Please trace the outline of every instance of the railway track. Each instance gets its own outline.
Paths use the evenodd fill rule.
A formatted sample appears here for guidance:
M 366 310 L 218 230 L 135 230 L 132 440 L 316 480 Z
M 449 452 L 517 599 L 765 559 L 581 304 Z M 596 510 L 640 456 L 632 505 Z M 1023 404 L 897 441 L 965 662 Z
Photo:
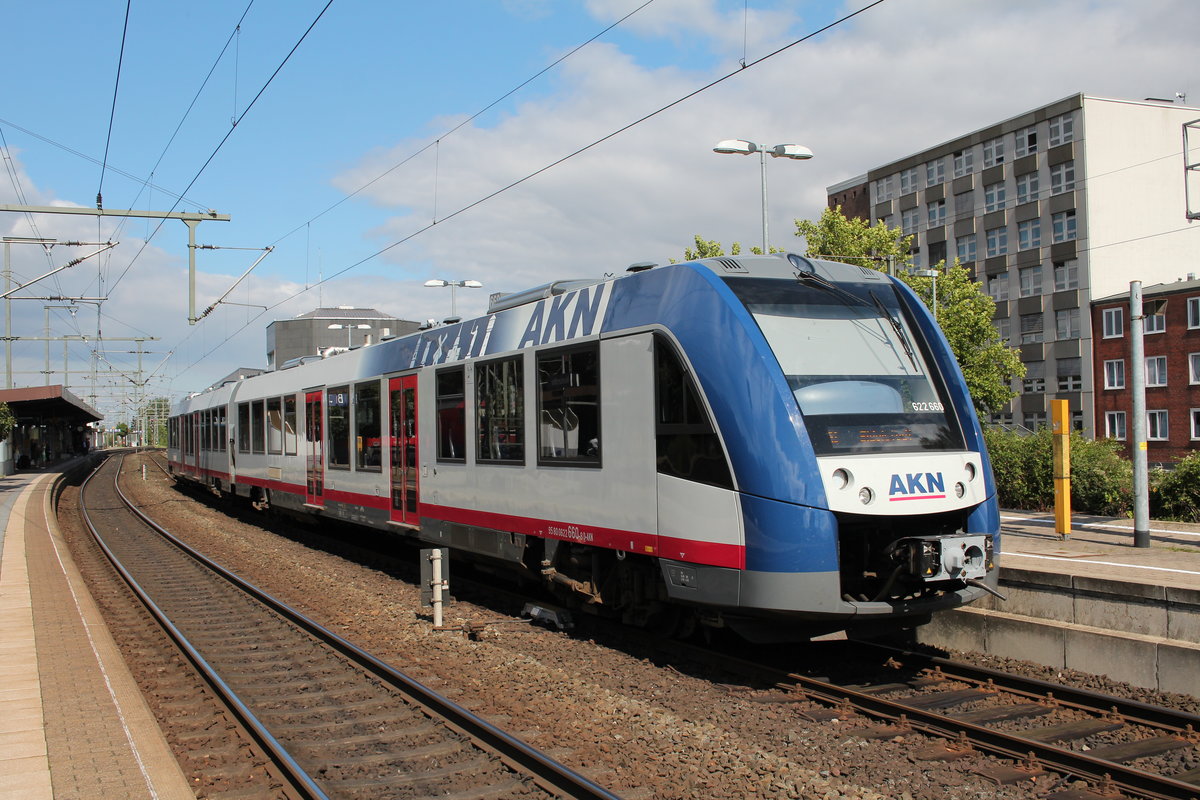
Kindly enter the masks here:
M 378 660 L 192 551 L 135 509 L 116 485 L 121 459 L 109 459 L 82 487 L 80 505 L 91 533 L 130 586 L 290 782 L 299 797 L 406 797 L 439 796 L 505 798 L 615 798 L 611 793 Z
M 692 651 L 693 657 L 736 674 L 771 683 L 778 692 L 772 699 L 784 702 L 813 701 L 813 707 L 799 712 L 814 721 L 845 717 L 851 710 L 877 721 L 851 731 L 861 738 L 890 738 L 916 732 L 939 736 L 939 741 L 918 747 L 911 756 L 918 760 L 952 760 L 982 752 L 1009 761 L 981 768 L 978 773 L 1000 784 L 1032 779 L 1052 772 L 1086 780 L 1092 787 L 1067 789 L 1047 796 L 1051 800 L 1103 800 L 1121 796 L 1194 800 L 1200 797 L 1200 767 L 1182 768 L 1185 754 L 1200 755 L 1200 716 L 894 648 L 853 643 L 844 663 L 868 663 L 862 653 L 883 650 L 887 654 L 876 674 L 891 673 L 893 679 L 841 684 L 686 645 L 667 645 L 678 652 Z

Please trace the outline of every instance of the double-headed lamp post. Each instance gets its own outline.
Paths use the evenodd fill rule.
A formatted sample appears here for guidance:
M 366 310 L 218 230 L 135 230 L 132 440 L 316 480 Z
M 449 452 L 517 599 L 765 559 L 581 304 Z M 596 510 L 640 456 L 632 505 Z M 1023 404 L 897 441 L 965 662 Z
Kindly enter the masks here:
M 439 279 L 431 279 L 424 283 L 424 287 L 450 287 L 451 291 L 452 307 L 451 317 L 457 317 L 456 304 L 456 287 L 471 288 L 482 288 L 484 284 L 475 280 L 466 280 L 450 281 Z
M 750 141 L 733 139 L 719 141 L 713 151 L 722 154 L 733 154 L 748 155 L 757 152 L 760 156 L 761 194 L 762 202 L 762 254 L 769 254 L 767 182 L 765 167 L 765 156 L 769 154 L 774 158 L 786 158 L 796 160 L 807 160 L 813 158 L 813 152 L 806 146 L 794 144 L 779 144 L 771 147 L 767 147 Z
M 340 330 L 345 329 L 347 332 L 347 349 L 352 348 L 352 336 L 354 330 L 370 330 L 372 325 L 366 324 L 359 324 L 355 325 L 349 324 L 334 323 L 327 326 L 329 330 Z

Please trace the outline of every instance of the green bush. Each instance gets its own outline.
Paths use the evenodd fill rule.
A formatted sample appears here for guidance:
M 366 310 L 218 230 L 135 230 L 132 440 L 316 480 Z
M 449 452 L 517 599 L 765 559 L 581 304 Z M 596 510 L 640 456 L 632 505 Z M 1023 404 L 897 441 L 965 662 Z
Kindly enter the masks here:
M 987 429 L 984 433 L 996 480 L 999 502 L 1002 507 L 1032 510 L 1050 510 L 1054 506 L 1052 431 L 1044 427 L 1033 433 L 1024 435 L 1005 430 Z M 1121 457 L 1119 444 L 1110 440 L 1090 440 L 1072 432 L 1070 443 L 1072 510 L 1108 516 L 1125 516 L 1132 507 L 1132 467 L 1129 461 Z
M 1191 454 L 1176 464 L 1172 471 L 1154 471 L 1151 476 L 1151 513 L 1155 518 L 1179 521 L 1194 522 L 1200 521 L 1200 451 Z

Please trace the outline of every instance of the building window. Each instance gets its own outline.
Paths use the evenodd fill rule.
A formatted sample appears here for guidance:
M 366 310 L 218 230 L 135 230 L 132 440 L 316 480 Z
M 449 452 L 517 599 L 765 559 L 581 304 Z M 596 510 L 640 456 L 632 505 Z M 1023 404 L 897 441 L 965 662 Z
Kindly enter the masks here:
M 1040 218 L 1032 218 L 1018 223 L 1018 230 L 1019 250 L 1025 250 L 1040 247 Z
M 986 230 L 986 252 L 988 257 L 993 257 L 1007 254 L 1008 250 L 1008 244 L 1007 227 L 1004 226 Z
M 1125 367 L 1123 359 L 1117 359 L 1104 361 L 1105 389 L 1121 389 L 1125 388 Z
M 1166 356 L 1152 356 L 1145 358 L 1145 385 L 1148 387 L 1162 387 L 1167 385 L 1167 360 Z
M 1079 432 L 1084 431 L 1084 416 L 1083 411 L 1072 411 L 1070 415 L 1072 430 Z
M 1114 338 L 1123 336 L 1123 308 L 1108 308 L 1102 311 L 1102 318 L 1103 338 Z
M 1074 209 L 1066 211 L 1052 214 L 1053 241 L 1057 243 L 1076 239 L 1076 214 Z
M 1023 382 L 1023 393 L 1043 393 L 1045 390 L 1045 361 L 1035 361 L 1033 362 L 1025 362 L 1026 372 Z
M 1190 409 L 1190 439 L 1195 440 L 1200 439 L 1200 409 Z
M 1200 353 L 1189 353 L 1189 384 L 1200 384 Z
M 940 242 L 931 242 L 928 246 L 928 261 L 931 266 L 946 260 L 947 244 L 944 240 Z
M 953 153 L 953 167 L 954 177 L 962 177 L 973 172 L 973 150 L 967 149 Z
M 1154 441 L 1165 441 L 1169 439 L 1168 415 L 1167 410 L 1149 410 L 1147 413 L 1147 440 Z
M 1187 325 L 1189 329 L 1200 328 L 1200 297 L 1187 298 Z
M 928 186 L 934 186 L 945 182 L 945 157 L 930 161 L 926 165 L 926 182 Z
M 1002 181 L 985 186 L 984 190 L 985 198 L 985 212 L 992 212 L 1003 209 L 1006 202 L 1006 190 L 1005 185 Z
M 261 454 L 266 452 L 265 443 L 265 425 L 264 400 L 256 400 L 250 402 L 251 412 L 251 435 L 252 453 Z
M 1080 316 L 1078 308 L 1059 310 L 1055 312 L 1057 340 L 1061 341 L 1065 340 L 1076 339 L 1080 338 Z
M 1021 344 L 1039 343 L 1044 341 L 1044 333 L 1043 329 L 1044 321 L 1044 315 L 1039 311 L 1038 313 L 1021 315 L 1020 319 L 1021 329 Z
M 1082 387 L 1082 359 L 1079 357 L 1059 359 L 1056 364 L 1058 391 L 1080 391 Z
M 1045 412 L 1031 412 L 1024 414 L 1023 421 L 1024 427 L 1029 430 L 1034 431 L 1046 426 L 1046 421 L 1047 417 Z
M 349 386 L 327 388 L 327 422 L 326 429 L 328 466 L 332 469 L 350 469 L 350 395 Z
M 901 196 L 915 191 L 919 188 L 918 183 L 918 169 L 914 167 L 901 171 L 899 179 L 900 192 Z
M 537 371 L 539 383 L 539 462 L 549 464 L 600 464 L 599 369 L 599 350 L 597 344 L 583 348 L 539 353 L 537 357 Z
M 1107 438 L 1124 441 L 1126 438 L 1126 412 L 1122 411 L 1111 411 L 1105 413 L 1105 434 Z
M 957 257 L 960 262 L 975 262 L 977 255 L 977 250 L 976 235 L 974 233 L 956 238 L 956 253 Z
M 275 397 L 267 399 L 266 404 L 267 432 L 267 452 L 271 454 L 283 454 L 283 425 L 282 398 Z
M 876 201 L 881 202 L 893 199 L 894 193 L 893 176 L 888 176 L 884 178 L 877 179 L 875 183 Z
M 902 233 L 909 234 L 915 233 L 918 229 L 919 223 L 919 213 L 917 208 L 912 208 L 901 211 L 901 221 Z
M 356 468 L 363 471 L 382 471 L 381 387 L 378 381 L 371 381 L 355 385 L 354 390 L 354 418 L 355 432 Z
M 994 301 L 999 302 L 1006 301 L 1009 296 L 1009 284 L 1007 272 L 994 275 L 989 275 L 987 279 L 987 293 Z
M 461 462 L 465 461 L 465 402 L 464 371 L 462 367 L 438 371 L 435 378 L 438 438 L 436 452 L 438 461 Z
M 927 221 L 929 226 L 937 226 L 945 224 L 947 213 L 947 208 L 945 199 L 941 199 L 927 204 Z
M 524 428 L 525 423 L 523 373 L 521 356 L 475 365 L 478 449 L 477 462 L 525 463 Z
M 1068 142 L 1073 141 L 1073 113 L 1069 113 L 1052 118 L 1049 123 L 1049 129 L 1048 146 L 1053 147 Z
M 1019 296 L 1024 297 L 1036 296 L 1042 293 L 1042 267 L 1039 265 L 1020 269 L 1019 272 Z
M 1166 329 L 1165 303 L 1163 303 L 1159 313 L 1147 314 L 1144 319 L 1144 334 L 1164 333 Z
M 920 251 L 919 249 L 914 249 L 909 254 L 907 264 L 908 270 L 915 270 L 922 269 L 922 261 Z
M 297 399 L 293 394 L 283 398 L 284 455 L 296 455 L 298 446 L 297 427 Z M 224 417 L 222 413 L 218 419 L 218 428 L 223 436 Z
M 983 144 L 983 167 L 988 168 L 1004 162 L 1005 158 L 1005 144 L 1003 138 L 998 137 L 987 141 Z
M 1037 132 L 1035 126 L 1029 126 L 1016 132 L 1015 137 L 1015 149 L 1014 153 L 1016 157 L 1021 157 L 1037 152 Z
M 1003 342 L 1008 343 L 1011 339 L 1011 318 L 1007 317 L 1002 317 L 995 320 L 998 338 Z
M 1038 176 L 1038 172 L 1030 172 L 1016 177 L 1016 204 L 1022 204 L 1033 201 L 1037 199 L 1039 189 Z
M 1075 188 L 1075 178 L 1074 165 L 1073 161 L 1069 161 L 1050 167 L 1051 194 L 1054 195 L 1069 191 Z
M 1054 262 L 1054 279 L 1056 291 L 1070 290 L 1078 288 L 1078 263 L 1077 259 L 1071 259 L 1060 262 Z

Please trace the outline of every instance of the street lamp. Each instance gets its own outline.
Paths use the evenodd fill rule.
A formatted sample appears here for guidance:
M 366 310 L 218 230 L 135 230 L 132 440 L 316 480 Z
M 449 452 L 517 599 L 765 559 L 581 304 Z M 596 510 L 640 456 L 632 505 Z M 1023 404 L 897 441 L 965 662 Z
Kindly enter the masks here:
M 932 312 L 936 322 L 937 312 L 937 280 L 939 276 L 939 271 L 935 269 L 914 269 L 909 272 L 915 276 L 931 278 L 932 294 Z
M 813 152 L 806 146 L 794 144 L 779 144 L 769 148 L 746 140 L 735 139 L 720 141 L 714 149 L 715 153 L 748 155 L 757 152 L 760 156 L 761 194 L 762 202 L 762 250 L 764 255 L 769 253 L 768 238 L 768 217 L 767 184 L 765 165 L 765 157 L 768 153 L 774 158 L 786 158 L 796 160 L 807 160 L 813 158 Z
M 425 282 L 423 286 L 433 288 L 450 287 L 451 291 L 452 307 L 452 317 L 457 317 L 456 306 L 456 287 L 471 288 L 482 288 L 484 284 L 475 280 L 466 280 L 450 281 L 439 279 L 432 279 Z
M 353 330 L 370 330 L 372 325 L 366 324 L 359 324 L 355 325 L 347 324 L 334 323 L 327 326 L 329 330 L 338 330 L 345 329 L 347 332 L 347 350 L 353 347 L 351 339 L 353 334 Z

